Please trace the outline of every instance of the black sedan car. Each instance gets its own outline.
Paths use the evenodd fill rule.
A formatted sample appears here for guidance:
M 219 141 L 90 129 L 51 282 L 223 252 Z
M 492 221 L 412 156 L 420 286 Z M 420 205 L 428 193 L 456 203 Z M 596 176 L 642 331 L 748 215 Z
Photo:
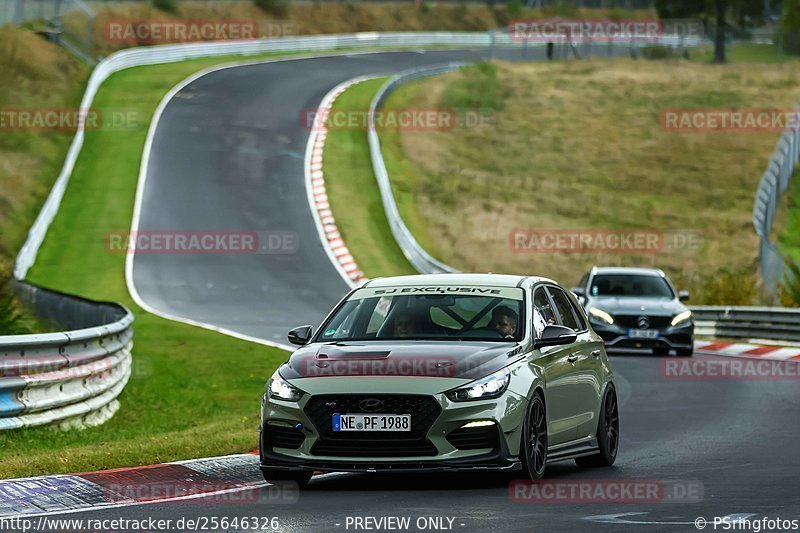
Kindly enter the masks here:
M 693 352 L 694 325 L 691 311 L 682 303 L 690 299 L 687 291 L 677 292 L 662 271 L 657 269 L 635 268 L 594 267 L 573 290 L 585 307 L 594 331 L 602 337 L 608 350 L 650 350 L 657 355 L 667 355 L 674 351 L 676 356 L 691 356 Z

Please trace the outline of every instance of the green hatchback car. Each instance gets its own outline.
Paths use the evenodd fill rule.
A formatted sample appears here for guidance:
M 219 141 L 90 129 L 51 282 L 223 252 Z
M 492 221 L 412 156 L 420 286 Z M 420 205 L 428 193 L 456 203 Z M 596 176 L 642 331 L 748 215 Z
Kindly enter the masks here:
M 546 278 L 480 274 L 440 274 L 374 279 L 347 293 L 315 332 L 310 325 L 291 330 L 288 341 L 301 346 L 267 381 L 262 400 L 260 439 L 261 469 L 267 481 L 292 481 L 305 485 L 314 471 L 408 472 L 412 471 L 519 470 L 532 479 L 542 478 L 548 462 L 574 459 L 581 466 L 610 466 L 615 462 L 620 438 L 616 388 L 602 338 L 593 332 L 582 307 L 573 294 Z

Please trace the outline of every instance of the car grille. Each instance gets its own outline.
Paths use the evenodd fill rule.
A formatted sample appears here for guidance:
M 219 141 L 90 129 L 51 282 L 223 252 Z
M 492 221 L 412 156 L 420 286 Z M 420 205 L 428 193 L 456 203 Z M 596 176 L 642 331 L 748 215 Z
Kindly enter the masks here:
M 293 428 L 266 424 L 266 443 L 271 448 L 275 448 L 298 449 L 303 444 L 305 437 L 302 432 Z
M 497 426 L 493 425 L 489 426 L 468 428 L 460 428 L 453 431 L 447 435 L 447 439 L 456 449 L 465 450 L 483 449 L 488 448 L 495 449 L 499 447 L 499 440 Z
M 615 324 L 623 328 L 627 328 L 640 329 L 637 323 L 638 319 L 643 316 L 648 318 L 649 323 L 649 327 L 643 329 L 661 329 L 669 327 L 671 324 L 672 316 L 652 316 L 642 313 L 643 314 L 631 315 L 614 315 Z
M 313 455 L 338 456 L 386 457 L 437 456 L 437 448 L 427 440 L 427 433 L 441 412 L 441 407 L 433 397 L 417 395 L 370 395 L 323 395 L 313 396 L 305 406 L 305 413 L 313 423 L 319 435 L 319 439 L 310 450 Z M 411 414 L 411 432 L 334 432 L 332 428 L 332 414 L 337 413 L 344 414 L 365 412 L 358 404 L 363 400 L 380 400 L 384 404 L 369 414 Z

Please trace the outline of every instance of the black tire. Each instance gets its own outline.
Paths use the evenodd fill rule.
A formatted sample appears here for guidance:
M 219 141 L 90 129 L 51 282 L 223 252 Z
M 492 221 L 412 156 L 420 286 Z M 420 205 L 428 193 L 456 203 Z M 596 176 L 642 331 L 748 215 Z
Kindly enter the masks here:
M 596 436 L 598 441 L 599 451 L 597 454 L 574 459 L 579 467 L 608 467 L 613 465 L 617 455 L 619 443 L 619 420 L 617 399 L 615 389 L 611 386 L 609 386 L 604 396 L 601 407 Z
M 536 393 L 529 404 L 528 411 L 523 426 L 523 430 L 521 438 L 520 455 L 524 473 L 532 480 L 542 479 L 545 472 L 547 457 L 547 428 L 545 404 L 540 394 Z
M 686 349 L 679 349 L 675 352 L 678 357 L 692 357 L 693 355 L 693 348 L 690 348 Z
M 267 469 L 262 468 L 262 473 L 266 482 L 277 485 L 283 483 L 296 483 L 301 488 L 305 487 L 308 484 L 312 477 L 313 473 L 309 471 L 291 471 Z

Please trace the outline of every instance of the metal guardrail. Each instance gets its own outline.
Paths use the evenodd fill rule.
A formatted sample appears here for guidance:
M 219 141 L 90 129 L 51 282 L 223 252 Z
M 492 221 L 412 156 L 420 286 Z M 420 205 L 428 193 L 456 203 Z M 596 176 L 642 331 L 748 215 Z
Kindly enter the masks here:
M 409 263 L 419 272 L 427 274 L 457 272 L 457 270 L 434 258 L 421 247 L 403 221 L 398 209 L 392 190 L 391 184 L 381 150 L 380 142 L 375 125 L 375 116 L 377 109 L 381 107 L 394 89 L 406 82 L 455 70 L 462 68 L 467 63 L 449 63 L 444 65 L 410 70 L 396 75 L 386 82 L 377 92 L 371 103 L 368 115 L 368 141 L 374 173 L 379 187 L 383 205 L 393 236 Z
M 782 134 L 758 187 L 753 214 L 753 224 L 760 241 L 759 252 L 760 269 L 766 290 L 770 294 L 775 295 L 778 284 L 782 281 L 785 270 L 783 255 L 777 246 L 770 241 L 774 218 L 782 195 L 788 187 L 800 157 L 800 123 L 797 119 L 800 115 L 800 103 L 794 113 L 794 124 Z
M 764 339 L 778 341 L 800 342 L 800 309 L 773 307 L 740 307 L 705 306 L 691 308 L 695 318 L 696 334 L 718 338 Z
M 44 320 L 57 322 L 69 330 L 53 333 L 0 337 L 0 431 L 46 424 L 59 423 L 69 427 L 83 427 L 101 424 L 111 417 L 119 407 L 117 398 L 130 378 L 133 316 L 125 307 L 116 304 L 95 302 L 55 292 L 21 281 L 14 281 L 15 290 L 20 300 L 37 311 Z

